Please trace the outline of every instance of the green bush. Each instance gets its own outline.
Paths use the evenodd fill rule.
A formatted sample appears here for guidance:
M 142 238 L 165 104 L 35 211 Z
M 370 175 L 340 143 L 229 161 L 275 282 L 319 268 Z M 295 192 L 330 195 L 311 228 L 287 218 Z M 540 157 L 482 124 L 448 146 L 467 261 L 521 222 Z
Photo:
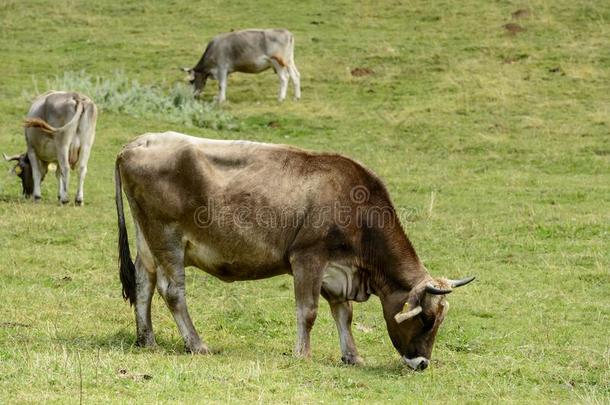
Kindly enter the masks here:
M 176 83 L 166 92 L 162 87 L 141 84 L 136 80 L 130 79 L 121 71 L 117 71 L 110 77 L 90 76 L 84 71 L 79 72 L 66 72 L 61 76 L 57 76 L 52 80 L 47 82 L 46 89 L 69 90 L 81 92 L 92 98 L 100 109 L 140 117 L 161 116 L 168 121 L 185 125 L 214 129 L 238 129 L 239 125 L 233 117 L 217 108 L 213 103 L 204 103 L 193 98 L 192 91 L 186 84 Z M 28 94 L 28 99 L 35 95 Z

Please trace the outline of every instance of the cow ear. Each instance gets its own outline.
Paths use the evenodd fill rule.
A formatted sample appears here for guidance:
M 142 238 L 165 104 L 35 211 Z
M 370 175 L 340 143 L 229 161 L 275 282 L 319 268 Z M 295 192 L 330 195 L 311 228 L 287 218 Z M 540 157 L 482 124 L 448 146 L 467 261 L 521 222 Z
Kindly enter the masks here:
M 13 170 L 12 170 L 14 174 L 18 176 L 22 173 L 22 169 L 20 165 L 16 165 L 18 166 L 15 166 Z
M 412 318 L 418 315 L 423 311 L 422 307 L 418 305 L 412 309 L 410 309 L 409 301 L 404 304 L 403 310 L 394 316 L 395 322 L 400 323 Z

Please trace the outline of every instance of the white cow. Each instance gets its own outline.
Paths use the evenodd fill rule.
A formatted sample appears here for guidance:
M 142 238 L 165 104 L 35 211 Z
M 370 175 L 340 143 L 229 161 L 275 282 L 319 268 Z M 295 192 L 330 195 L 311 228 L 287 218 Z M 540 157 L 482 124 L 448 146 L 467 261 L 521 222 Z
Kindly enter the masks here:
M 83 185 L 87 170 L 87 165 L 94 140 L 97 115 L 97 109 L 90 97 L 74 92 L 50 91 L 37 97 L 33 103 L 24 122 L 27 147 L 27 153 L 10 157 L 3 155 L 7 161 L 14 160 L 18 162 L 13 171 L 21 178 L 24 196 L 28 197 L 32 195 L 35 201 L 41 199 L 41 183 L 47 173 L 49 164 L 55 163 L 59 166 L 56 173 L 58 180 L 58 199 L 64 204 L 69 202 L 68 191 L 70 168 L 79 167 L 79 181 L 75 201 L 77 205 L 83 205 Z
M 283 101 L 286 96 L 289 77 L 293 82 L 295 99 L 300 99 L 300 74 L 294 62 L 294 35 L 286 29 L 252 29 L 221 34 L 213 38 L 208 44 L 202 57 L 194 68 L 181 68 L 190 75 L 189 80 L 194 87 L 195 96 L 198 97 L 203 90 L 209 75 L 219 81 L 219 94 L 217 98 L 218 102 L 225 101 L 228 75 L 233 72 L 259 73 L 272 67 L 278 75 L 280 82 L 278 101 Z

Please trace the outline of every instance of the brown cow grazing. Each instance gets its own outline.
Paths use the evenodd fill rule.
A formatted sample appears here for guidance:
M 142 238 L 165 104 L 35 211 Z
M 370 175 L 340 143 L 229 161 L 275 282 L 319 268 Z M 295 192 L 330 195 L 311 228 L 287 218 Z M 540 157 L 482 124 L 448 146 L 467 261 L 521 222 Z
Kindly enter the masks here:
M 155 285 L 171 311 L 189 352 L 208 353 L 209 349 L 196 332 L 187 309 L 185 294 L 185 266 L 195 266 L 227 282 L 259 279 L 284 274 L 293 274 L 296 301 L 297 329 L 296 355 L 310 357 L 310 332 L 316 318 L 320 294 L 328 301 L 339 332 L 342 360 L 349 364 L 361 363 L 351 331 L 352 301 L 366 301 L 372 293 L 380 297 L 388 332 L 393 344 L 408 365 L 414 369 L 425 369 L 428 365 L 436 334 L 449 308 L 445 297 L 452 289 L 470 282 L 473 278 L 454 281 L 430 276 L 404 233 L 384 185 L 372 172 L 349 158 L 334 154 L 310 152 L 287 146 L 251 142 L 207 140 L 173 132 L 145 134 L 125 146 L 116 161 L 116 198 L 119 233 L 120 274 L 124 298 L 135 304 L 137 344 L 148 347 L 155 344 L 151 320 L 150 307 Z M 123 211 L 122 190 L 126 193 L 135 224 L 137 252 L 135 267 L 131 259 Z
M 22 179 L 23 196 L 28 197 L 33 196 L 35 202 L 41 198 L 41 184 L 48 170 L 49 164 L 57 162 L 58 166 L 56 173 L 58 181 L 58 199 L 64 204 L 69 202 L 68 191 L 70 168 L 78 167 L 79 171 L 78 186 L 75 199 L 77 205 L 83 204 L 84 198 L 84 180 L 86 175 L 89 156 L 94 141 L 97 116 L 97 108 L 91 99 L 84 95 L 74 92 L 50 91 L 37 97 L 30 109 L 24 124 L 27 147 L 28 152 L 10 157 L 4 155 L 5 160 L 18 162 L 12 171 Z
M 300 99 L 300 74 L 294 62 L 294 37 L 292 33 L 284 29 L 251 29 L 221 34 L 213 38 L 208 44 L 202 56 L 194 68 L 182 68 L 182 70 L 189 74 L 189 81 L 194 87 L 195 96 L 198 97 L 204 89 L 207 80 L 210 76 L 219 81 L 218 103 L 225 101 L 228 75 L 234 72 L 259 73 L 272 67 L 279 77 L 280 85 L 278 101 L 283 101 L 286 96 L 289 77 L 293 82 L 295 99 Z

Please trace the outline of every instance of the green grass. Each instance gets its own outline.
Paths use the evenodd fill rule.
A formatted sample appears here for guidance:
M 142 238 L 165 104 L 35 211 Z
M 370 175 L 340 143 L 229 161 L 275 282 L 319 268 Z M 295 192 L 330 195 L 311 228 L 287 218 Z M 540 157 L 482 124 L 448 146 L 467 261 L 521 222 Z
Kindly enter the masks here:
M 384 402 L 610 402 L 610 131 L 610 3 L 589 1 L 323 2 L 141 1 L 137 2 L 61 0 L 56 2 L 4 0 L 0 4 L 0 146 L 6 154 L 25 151 L 21 125 L 32 95 L 72 73 L 72 83 L 98 80 L 123 84 L 108 94 L 131 93 L 136 105 L 98 101 L 101 108 L 82 208 L 57 206 L 52 175 L 43 185 L 43 202 L 36 205 L 19 197 L 20 187 L 5 165 L 0 185 L 0 402 L 84 402 Z M 292 283 L 288 276 L 261 281 L 227 284 L 189 268 L 187 290 L 190 310 L 198 330 L 217 355 L 198 357 L 184 354 L 177 328 L 157 294 L 152 307 L 158 350 L 135 349 L 133 311 L 119 298 L 112 162 L 121 146 L 140 133 L 170 129 L 205 137 L 280 142 L 313 149 L 342 152 L 361 161 L 385 179 L 413 243 L 432 274 L 453 277 L 477 275 L 477 282 L 450 295 L 451 310 L 437 338 L 431 369 L 415 374 L 402 367 L 386 333 L 378 298 L 356 306 L 354 334 L 367 366 L 358 368 L 341 366 L 335 326 L 324 302 L 313 332 L 313 359 L 304 362 L 290 356 L 296 335 Z M 158 108 L 157 100 L 166 100 L 185 79 L 176 67 L 195 65 L 209 37 L 231 29 L 275 26 L 287 27 L 296 35 L 296 62 L 302 74 L 303 100 L 277 104 L 278 80 L 273 74 L 231 76 L 228 88 L 228 103 L 220 108 L 209 105 L 217 85 L 211 81 L 198 108 L 206 114 L 203 122 L 181 117 L 179 109 Z M 511 37 L 502 28 L 516 9 L 526 6 L 533 11 L 529 18 L 517 21 L 527 30 Z M 355 67 L 371 68 L 373 74 L 356 78 L 349 73 Z

